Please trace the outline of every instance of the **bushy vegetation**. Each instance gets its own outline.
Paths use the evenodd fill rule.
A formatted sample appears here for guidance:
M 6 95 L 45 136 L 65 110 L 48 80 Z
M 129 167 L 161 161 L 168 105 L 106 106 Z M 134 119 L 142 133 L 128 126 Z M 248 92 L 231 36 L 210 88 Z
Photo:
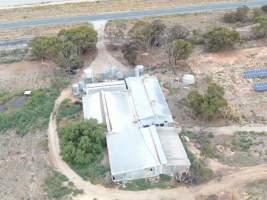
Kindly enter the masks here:
M 176 64 L 177 60 L 183 59 L 187 59 L 191 54 L 192 52 L 192 44 L 189 42 L 182 39 L 178 39 L 178 40 L 173 41 L 169 46 L 168 50 L 169 62 L 172 63 Z
M 207 50 L 212 51 L 217 51 L 224 50 L 228 49 L 233 48 L 236 43 L 240 42 L 240 34 L 237 32 L 233 30 L 227 28 L 221 27 L 217 28 L 215 28 L 210 31 L 205 35 L 204 36 L 205 38 L 205 42 Z
M 158 182 L 152 182 L 148 180 L 144 179 L 140 179 L 132 181 L 131 181 L 128 183 L 127 183 L 125 188 L 120 188 L 124 190 L 137 191 L 150 189 L 159 188 L 163 189 L 172 188 L 176 187 L 177 185 L 176 183 L 172 183 L 171 181 L 171 177 L 166 175 L 160 175 L 160 178 Z
M 192 108 L 195 113 L 205 119 L 211 119 L 215 117 L 219 114 L 221 109 L 226 107 L 227 106 L 227 102 L 224 98 L 224 89 L 220 86 L 215 83 L 209 83 L 208 88 L 205 94 L 203 95 L 199 94 L 199 92 L 195 90 L 191 91 L 188 95 L 187 97 L 187 101 L 188 105 Z
M 0 132 L 4 132 L 10 129 L 15 129 L 18 134 L 22 136 L 30 131 L 34 131 L 38 129 L 45 128 L 48 124 L 50 113 L 52 112 L 55 100 L 59 94 L 59 90 L 55 87 L 44 89 L 40 89 L 32 92 L 32 96 L 28 98 L 26 105 L 19 109 L 5 113 L 5 112 L 0 114 Z
M 68 181 L 67 177 L 66 177 L 58 172 L 54 171 L 53 170 L 53 174 L 45 180 L 44 190 L 46 193 L 49 199 L 61 199 L 69 195 L 73 195 L 74 196 L 83 193 L 83 191 L 79 190 L 78 190 Z
M 108 170 L 108 167 L 101 164 L 101 160 L 103 157 L 104 149 L 106 145 L 104 131 L 105 133 L 105 125 L 96 123 L 98 121 L 91 119 L 93 120 L 78 122 L 70 122 L 62 128 L 59 128 L 58 132 L 59 132 L 61 151 L 63 158 L 78 174 L 86 180 L 90 180 L 93 184 L 105 184 L 104 179 Z M 69 109 L 71 110 L 64 112 L 70 114 L 71 117 L 77 110 L 73 108 Z M 68 104 L 67 99 L 62 106 Z
M 185 147 L 186 151 L 189 159 L 191 163 L 190 172 L 192 179 L 193 177 L 193 183 L 194 181 L 197 185 L 198 184 L 205 182 L 209 180 L 213 177 L 213 171 L 209 168 L 206 166 L 205 161 L 201 159 L 197 159 L 192 152 L 191 152 Z
M 263 16 L 259 16 L 255 18 L 254 21 L 254 22 L 258 24 L 253 30 L 257 38 L 263 38 L 267 37 L 267 17 Z
M 61 67 L 68 70 L 72 70 L 80 67 L 84 64 L 80 56 L 80 55 L 85 52 L 96 48 L 97 37 L 97 33 L 92 27 L 88 26 L 82 26 L 66 30 L 65 29 L 60 31 L 57 37 L 53 37 L 43 36 L 34 38 L 29 44 L 29 46 L 33 55 L 36 59 L 51 59 Z
M 264 5 L 264 7 L 263 5 L 261 9 L 265 12 L 267 13 L 267 5 Z
M 64 29 L 59 32 L 58 37 L 64 41 L 69 41 L 75 45 L 78 49 L 80 53 L 84 53 L 89 50 L 96 48 L 97 38 L 97 33 L 92 27 L 88 26 L 81 26 L 78 28 L 68 29 Z
M 247 151 L 252 147 L 253 143 L 252 139 L 249 137 L 249 133 L 247 132 L 240 132 L 236 134 L 232 141 L 232 147 L 238 150 L 243 151 Z
M 96 120 L 88 120 L 90 121 L 74 122 L 70 123 L 63 127 L 59 129 L 59 135 L 61 139 L 61 152 L 64 160 L 72 164 L 86 165 L 92 163 L 96 162 L 100 158 L 102 158 L 105 145 L 105 125 L 101 124 L 98 124 Z
M 237 9 L 237 10 L 233 12 L 226 13 L 224 16 L 224 21 L 227 23 L 245 22 L 246 22 L 250 20 L 250 19 L 248 15 L 249 13 L 249 8 L 247 6 L 243 6 L 238 8 Z
M 37 58 L 35 59 L 53 59 L 57 52 L 58 48 L 59 39 L 57 37 L 39 36 L 41 37 L 36 37 L 30 41 L 29 46 L 31 49 L 32 54 Z
M 57 116 L 57 122 L 59 122 L 64 118 L 71 118 L 76 117 L 74 116 L 82 110 L 82 108 L 80 104 L 73 104 L 70 99 L 65 99 L 61 104 L 58 111 Z
M 129 31 L 128 34 L 130 41 L 126 43 L 122 46 L 122 51 L 124 56 L 130 64 L 135 64 L 138 52 L 160 47 L 165 49 L 168 53 L 170 59 L 176 64 L 176 60 L 181 59 L 186 59 L 191 54 L 192 48 L 192 44 L 184 39 L 189 35 L 189 31 L 184 27 L 179 25 L 175 25 L 171 27 L 167 28 L 165 24 L 160 20 L 155 20 L 150 23 L 143 21 L 138 20 L 134 25 Z

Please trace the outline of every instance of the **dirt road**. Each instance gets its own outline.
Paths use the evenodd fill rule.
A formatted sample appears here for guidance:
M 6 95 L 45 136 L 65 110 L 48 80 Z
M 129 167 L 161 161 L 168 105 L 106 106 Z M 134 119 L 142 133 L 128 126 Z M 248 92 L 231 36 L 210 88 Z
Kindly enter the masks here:
M 136 199 L 141 200 L 176 200 L 194 200 L 197 195 L 204 194 L 213 194 L 222 191 L 231 191 L 248 182 L 265 178 L 267 178 L 267 164 L 252 167 L 242 168 L 230 174 L 225 176 L 219 181 L 212 181 L 200 186 L 188 188 L 182 186 L 174 189 L 166 190 L 162 190 L 158 189 L 135 192 L 118 190 L 104 187 L 99 185 L 94 185 L 87 181 L 85 181 L 70 168 L 62 159 L 60 155 L 59 142 L 56 124 L 56 116 L 60 103 L 66 98 L 71 96 L 71 88 L 66 88 L 57 99 L 55 103 L 54 109 L 51 115 L 49 124 L 48 133 L 49 155 L 50 164 L 67 177 L 78 189 L 82 189 L 85 193 L 74 198 L 77 200 L 91 200 L 95 198 L 102 200 L 109 200 L 113 199 L 126 200 L 132 200 Z M 99 40 L 98 47 L 100 52 L 94 63 L 92 63 L 91 67 L 96 70 L 106 66 L 113 65 L 124 67 L 115 60 L 105 49 L 101 40 Z M 103 36 L 105 22 L 101 22 L 100 24 L 94 24 L 98 31 L 103 31 L 99 33 L 99 37 Z
M 240 126 L 236 125 L 219 127 L 199 127 L 189 128 L 185 128 L 183 129 L 187 131 L 200 132 L 210 132 L 214 134 L 212 135 L 232 135 L 237 132 L 257 132 L 257 133 L 262 132 L 267 132 L 267 125 L 263 124 L 251 124 L 247 125 Z

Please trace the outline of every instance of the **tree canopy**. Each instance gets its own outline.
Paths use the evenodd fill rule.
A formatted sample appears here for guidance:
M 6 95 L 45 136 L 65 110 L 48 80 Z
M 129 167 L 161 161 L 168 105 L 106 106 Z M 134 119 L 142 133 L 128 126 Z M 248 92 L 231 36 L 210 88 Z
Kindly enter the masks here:
M 70 70 L 76 69 L 82 66 L 83 62 L 81 58 L 81 54 L 89 50 L 96 48 L 97 37 L 97 33 L 92 27 L 88 26 L 82 26 L 66 30 L 65 29 L 60 31 L 57 37 L 49 37 L 47 36 L 37 37 L 32 40 L 29 45 L 31 49 L 32 54 L 38 59 L 51 59 L 61 67 L 65 69 Z
M 169 59 L 170 63 L 172 63 L 176 64 L 176 60 L 183 59 L 187 59 L 190 55 L 192 52 L 192 44 L 190 42 L 180 39 L 173 41 L 170 45 L 168 51 Z
M 260 38 L 264 38 L 267 37 L 267 17 L 263 16 L 259 16 L 255 18 L 254 21 L 256 24 L 257 22 L 257 26 L 255 26 L 253 30 L 256 36 L 256 37 Z
M 209 51 L 218 51 L 227 49 L 232 48 L 238 42 L 240 42 L 240 35 L 237 31 L 233 30 L 223 27 L 218 27 L 220 28 L 215 28 L 210 31 L 205 35 L 204 34 L 206 46 Z
M 77 28 L 67 29 L 65 29 L 61 30 L 58 34 L 59 38 L 60 38 L 63 40 L 69 41 L 76 45 L 81 52 L 82 53 L 86 52 L 88 50 L 93 49 L 96 47 L 97 37 L 97 33 L 94 29 L 89 26 L 81 26 Z
M 61 152 L 64 160 L 72 164 L 87 165 L 85 164 L 93 163 L 103 156 L 103 152 L 105 145 L 105 126 L 102 124 L 98 124 L 97 121 L 92 119 L 92 120 L 75 123 L 68 124 L 64 127 L 59 129 L 59 134 L 62 143 L 61 148 Z
M 188 94 L 187 99 L 188 104 L 193 110 L 197 115 L 199 115 L 205 119 L 211 119 L 218 115 L 221 109 L 227 106 L 227 102 L 224 98 L 224 89 L 220 86 L 215 83 L 209 83 L 206 93 L 203 95 L 199 94 L 199 92 L 195 90 L 192 91 Z
M 60 42 L 58 38 L 57 37 L 39 36 L 41 37 L 36 37 L 32 40 L 30 41 L 29 46 L 31 49 L 32 54 L 38 59 L 52 59 L 55 54 L 56 54 L 57 48 L 56 48 L 59 42 Z

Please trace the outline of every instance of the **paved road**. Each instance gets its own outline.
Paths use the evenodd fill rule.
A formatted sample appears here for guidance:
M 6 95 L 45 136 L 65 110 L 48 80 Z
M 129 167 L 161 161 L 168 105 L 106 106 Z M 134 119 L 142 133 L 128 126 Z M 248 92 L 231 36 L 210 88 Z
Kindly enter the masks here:
M 222 10 L 236 9 L 238 7 L 245 5 L 251 7 L 259 7 L 263 5 L 267 4 L 267 0 L 249 0 L 251 1 L 236 2 L 212 3 L 205 5 L 201 5 L 178 7 L 158 9 L 153 9 L 141 11 L 130 11 L 111 13 L 106 13 L 94 15 L 82 16 L 65 17 L 30 20 L 26 20 L 8 23 L 0 23 L 0 29 L 11 29 L 26 28 L 40 26 L 50 25 L 71 24 L 92 21 L 108 20 L 123 19 L 137 18 L 149 16 L 158 16 L 176 14 L 190 13 L 199 12 L 213 11 Z M 23 45 L 28 43 L 31 38 L 20 38 L 13 40 L 0 40 L 0 46 L 12 45 Z
M 91 21 L 106 20 L 123 19 L 136 18 L 148 16 L 157 16 L 174 14 L 178 14 L 198 12 L 202 12 L 220 10 L 234 9 L 243 5 L 251 7 L 258 7 L 267 4 L 267 0 L 250 0 L 252 1 L 238 2 L 211 3 L 206 5 L 185 6 L 183 7 L 164 8 L 160 9 L 153 9 L 141 11 L 128 11 L 122 12 L 106 13 L 94 15 L 82 16 L 65 17 L 30 20 L 26 20 L 9 23 L 0 23 L 0 29 L 9 29 L 26 28 L 30 27 L 50 25 L 69 24 L 85 22 Z

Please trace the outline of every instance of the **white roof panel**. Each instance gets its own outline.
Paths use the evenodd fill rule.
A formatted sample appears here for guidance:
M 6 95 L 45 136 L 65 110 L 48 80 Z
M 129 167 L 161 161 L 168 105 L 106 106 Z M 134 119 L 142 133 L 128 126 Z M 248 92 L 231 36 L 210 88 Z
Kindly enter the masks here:
M 163 149 L 164 152 L 168 162 L 168 164 L 173 165 L 187 166 L 189 167 L 190 166 L 190 162 L 187 156 L 186 152 L 179 136 L 175 128 L 171 127 L 159 127 L 161 128 L 157 128 L 157 130 Z
M 94 83 L 86 84 L 85 89 L 86 93 L 89 94 L 102 91 L 119 91 L 126 90 L 126 86 L 124 81 L 111 81 L 113 82 L 108 82 Z
M 104 122 L 102 110 L 102 106 L 100 98 L 100 93 L 93 93 L 95 94 L 86 95 L 82 98 L 83 104 L 83 108 L 84 118 L 87 119 L 92 119 L 90 118 L 96 119 L 99 123 L 103 123 Z
M 142 169 L 153 167 L 160 165 L 158 159 L 150 149 L 147 144 L 137 124 L 134 120 L 132 113 L 131 107 L 128 94 L 125 92 L 105 92 L 105 96 L 107 104 L 112 130 L 112 132 L 107 134 L 107 142 L 111 171 L 113 175 L 119 174 Z

